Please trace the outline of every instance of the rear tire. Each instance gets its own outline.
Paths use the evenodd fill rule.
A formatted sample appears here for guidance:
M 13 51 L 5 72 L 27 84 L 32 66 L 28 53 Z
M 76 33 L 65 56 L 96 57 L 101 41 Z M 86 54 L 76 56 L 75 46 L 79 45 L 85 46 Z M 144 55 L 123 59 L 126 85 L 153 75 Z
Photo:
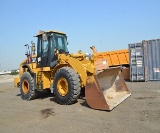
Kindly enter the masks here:
M 21 77 L 20 82 L 20 86 L 21 98 L 24 100 L 30 100 L 35 99 L 37 95 L 37 91 L 34 85 L 34 80 L 30 73 L 28 72 L 24 72 L 22 76 Z
M 72 68 L 68 67 L 63 67 L 59 69 L 56 73 L 54 79 L 55 98 L 59 104 L 65 105 L 69 105 L 75 103 L 77 100 L 80 94 L 80 89 L 81 91 L 80 84 L 80 80 L 78 75 Z

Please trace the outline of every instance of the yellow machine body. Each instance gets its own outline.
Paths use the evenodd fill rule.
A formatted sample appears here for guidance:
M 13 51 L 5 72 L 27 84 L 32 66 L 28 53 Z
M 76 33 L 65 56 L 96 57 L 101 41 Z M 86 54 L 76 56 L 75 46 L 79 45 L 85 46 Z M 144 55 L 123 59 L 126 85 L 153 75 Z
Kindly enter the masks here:
M 99 60 L 99 64 L 103 64 L 103 65 L 102 69 L 96 68 L 95 61 L 97 53 L 94 47 L 91 47 L 92 51 L 93 49 L 93 53 L 88 59 L 86 54 L 80 51 L 79 50 L 77 54 L 63 53 L 59 53 L 57 57 L 58 57 L 58 63 L 53 67 L 38 67 L 37 56 L 38 55 L 31 55 L 32 61 L 27 63 L 28 59 L 26 59 L 20 64 L 19 73 L 19 78 L 15 78 L 14 81 L 14 86 L 18 87 L 18 86 L 27 88 L 28 90 L 31 85 L 21 81 L 21 80 L 25 79 L 23 75 L 27 72 L 33 77 L 34 83 L 34 88 L 36 88 L 36 91 L 40 91 L 46 89 L 48 91 L 55 82 L 55 77 L 60 69 L 65 67 L 69 72 L 71 70 L 67 68 L 69 68 L 73 69 L 78 76 L 81 89 L 85 89 L 85 95 L 86 101 L 89 106 L 94 109 L 107 110 L 111 110 L 131 95 L 126 85 L 122 75 L 120 73 L 120 68 L 108 68 L 107 63 L 106 65 L 105 60 Z M 69 90 L 68 80 L 64 77 L 63 77 L 57 82 L 57 86 L 61 86 L 60 87 L 57 92 L 61 95 L 61 98 L 66 97 Z M 49 31 L 43 32 L 41 31 L 36 37 L 43 35 L 43 33 L 51 33 L 62 34 L 66 34 L 64 33 L 51 30 Z M 59 102 L 63 104 L 69 104 L 67 103 Z M 72 72 L 69 73 L 72 75 Z M 69 78 L 72 79 L 74 78 Z M 21 89 L 24 90 L 23 88 Z

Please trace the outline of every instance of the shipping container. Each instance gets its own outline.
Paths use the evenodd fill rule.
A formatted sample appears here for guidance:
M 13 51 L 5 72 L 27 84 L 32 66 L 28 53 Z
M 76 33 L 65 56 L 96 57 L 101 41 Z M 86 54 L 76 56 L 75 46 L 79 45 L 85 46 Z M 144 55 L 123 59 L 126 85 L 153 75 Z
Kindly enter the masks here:
M 160 80 L 160 39 L 156 39 L 152 40 L 149 40 L 145 41 L 147 40 L 142 41 L 142 43 L 144 51 L 144 55 L 145 71 L 145 80 L 148 81 L 156 81 Z
M 130 62 L 130 80 L 133 81 L 160 81 L 160 39 L 156 39 L 152 40 L 145 40 L 140 43 L 129 44 L 129 48 Z
M 130 81 L 143 81 L 145 80 L 144 65 L 144 56 L 143 56 L 144 54 L 142 46 L 142 43 L 135 43 L 133 44 L 129 44 L 129 49 L 130 65 Z
M 128 49 L 124 49 L 124 50 L 111 51 L 107 52 L 98 52 L 96 58 L 96 60 L 102 59 L 106 59 L 109 67 L 116 66 L 129 65 L 129 54 Z

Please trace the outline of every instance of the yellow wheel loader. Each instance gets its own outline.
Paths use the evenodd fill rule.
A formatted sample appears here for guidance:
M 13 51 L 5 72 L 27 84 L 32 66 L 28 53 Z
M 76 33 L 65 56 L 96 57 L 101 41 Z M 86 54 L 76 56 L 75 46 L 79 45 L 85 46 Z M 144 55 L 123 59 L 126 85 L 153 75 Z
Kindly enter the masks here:
M 35 45 L 32 41 L 31 51 L 30 53 L 29 46 L 25 45 L 27 49 L 26 53 L 27 57 L 20 65 L 19 72 L 19 78 L 14 78 L 14 85 L 19 88 L 20 86 L 21 98 L 25 100 L 31 100 L 36 98 L 38 94 L 38 91 L 46 90 L 54 93 L 56 101 L 60 104 L 67 105 L 75 103 L 79 97 L 82 89 L 85 89 L 85 98 L 87 103 L 90 107 L 94 109 L 107 110 L 111 110 L 131 95 L 120 72 L 120 67 L 112 68 L 107 68 L 107 64 L 105 60 L 98 60 L 103 65 L 102 70 L 97 69 L 95 61 L 96 51 L 92 45 L 93 54 L 91 55 L 86 54 L 80 51 L 76 54 L 69 53 L 67 46 L 67 37 L 65 33 L 60 32 L 52 30 L 48 31 L 41 31 L 35 36 L 38 38 L 37 45 L 37 54 L 35 54 Z

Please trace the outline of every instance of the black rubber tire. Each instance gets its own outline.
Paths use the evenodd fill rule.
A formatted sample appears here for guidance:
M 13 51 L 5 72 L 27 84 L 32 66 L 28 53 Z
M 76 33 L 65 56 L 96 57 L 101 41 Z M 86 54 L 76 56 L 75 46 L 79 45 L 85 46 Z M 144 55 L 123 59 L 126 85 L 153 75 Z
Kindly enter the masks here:
M 64 105 L 68 105 L 72 104 L 76 102 L 80 94 L 81 87 L 80 86 L 80 80 L 78 74 L 74 71 L 75 70 L 69 67 L 63 67 L 59 69 L 56 73 L 54 79 L 54 84 L 55 94 L 55 98 L 59 104 Z M 64 96 L 60 95 L 58 91 L 57 86 L 58 80 L 61 78 L 65 78 L 67 80 L 68 86 L 68 93 Z
M 21 98 L 24 100 L 31 100 L 36 98 L 37 96 L 37 91 L 34 85 L 34 80 L 30 73 L 28 72 L 24 72 L 22 76 L 21 77 L 20 82 L 20 86 Z M 27 93 L 24 92 L 22 88 L 23 84 L 22 86 L 24 80 L 28 82 L 29 87 L 27 88 L 29 88 Z

